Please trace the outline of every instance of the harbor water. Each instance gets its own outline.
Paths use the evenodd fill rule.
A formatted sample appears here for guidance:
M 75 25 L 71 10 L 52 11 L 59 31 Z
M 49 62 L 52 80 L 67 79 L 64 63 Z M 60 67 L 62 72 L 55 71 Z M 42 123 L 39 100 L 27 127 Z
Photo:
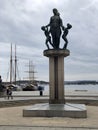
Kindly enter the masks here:
M 98 96 L 98 85 L 65 85 L 64 88 L 65 86 L 64 92 L 65 90 L 64 94 L 65 92 L 65 96 L 75 96 L 73 95 L 77 96 L 75 95 L 80 96 Z M 16 96 L 39 96 L 40 94 L 40 92 L 38 91 L 13 91 L 13 95 Z M 43 95 L 45 96 L 49 96 L 49 85 L 45 85 L 47 84 L 43 85 L 44 87 Z
M 82 90 L 86 91 L 84 90 L 91 91 L 98 91 L 98 85 L 65 85 L 64 88 L 65 86 L 65 90 L 74 90 L 74 91 L 78 90 Z M 45 90 L 48 91 L 49 89 L 49 85 L 45 85 Z

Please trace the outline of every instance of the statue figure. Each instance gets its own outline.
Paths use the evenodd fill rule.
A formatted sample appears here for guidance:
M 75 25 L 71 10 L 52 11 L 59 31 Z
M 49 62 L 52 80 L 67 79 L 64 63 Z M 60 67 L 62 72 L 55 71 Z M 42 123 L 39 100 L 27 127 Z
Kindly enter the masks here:
M 48 49 L 50 49 L 48 43 L 49 42 L 52 46 L 53 48 L 53 45 L 51 41 L 50 31 L 49 33 L 48 28 L 49 27 L 42 26 L 41 29 L 43 30 L 46 37 L 46 39 L 45 43 Z
M 48 49 L 50 49 L 48 43 L 49 42 L 54 49 L 59 49 L 60 43 L 60 39 L 62 31 L 63 31 L 62 37 L 65 42 L 64 47 L 63 45 L 63 49 L 66 49 L 67 47 L 68 41 L 66 37 L 68 34 L 68 30 L 72 28 L 72 25 L 68 23 L 66 29 L 63 25 L 63 23 L 61 17 L 60 19 L 60 14 L 56 8 L 53 9 L 53 14 L 54 14 L 50 19 L 50 21 L 48 25 L 44 26 L 41 27 L 42 31 L 43 30 L 46 37 L 46 39 L 45 43 Z M 52 37 L 52 42 L 51 40 Z M 48 29 L 49 27 L 49 31 Z
M 0 74 L 0 86 L 2 83 L 2 79 Z
M 66 49 L 67 47 L 68 41 L 66 37 L 67 37 L 69 30 L 70 29 L 72 28 L 72 25 L 68 23 L 67 26 L 67 28 L 63 27 L 63 33 L 62 37 L 65 42 L 63 49 Z
M 5 88 L 5 87 L 2 83 L 2 79 L 0 74 L 0 92 L 3 92 Z
M 62 18 L 61 20 L 60 15 L 57 9 L 55 8 L 53 9 L 53 13 L 54 15 L 50 18 L 50 22 L 47 26 L 46 24 L 46 27 L 50 26 L 50 31 L 52 38 L 54 49 L 59 49 L 60 40 L 61 32 L 61 27 L 63 27 Z

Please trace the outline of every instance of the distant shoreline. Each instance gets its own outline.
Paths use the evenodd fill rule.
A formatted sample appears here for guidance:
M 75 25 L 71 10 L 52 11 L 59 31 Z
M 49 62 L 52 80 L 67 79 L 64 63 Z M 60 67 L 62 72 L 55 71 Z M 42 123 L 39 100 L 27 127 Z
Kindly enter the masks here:
M 89 81 L 85 80 L 80 80 L 82 81 L 65 81 L 64 84 L 71 85 L 90 85 L 88 84 L 97 85 L 98 83 L 98 81 L 88 80 Z
M 78 80 L 74 81 L 64 81 L 64 85 L 89 85 L 89 84 L 93 85 L 97 85 L 98 83 L 98 81 L 94 80 Z M 29 82 L 31 81 L 25 80 L 19 80 L 21 81 L 16 81 L 16 84 L 24 84 Z M 37 80 L 35 81 L 39 84 L 43 84 L 48 85 L 50 83 L 47 81 L 37 81 Z M 10 82 L 3 82 L 3 84 L 10 84 Z M 13 83 L 14 85 L 14 82 Z

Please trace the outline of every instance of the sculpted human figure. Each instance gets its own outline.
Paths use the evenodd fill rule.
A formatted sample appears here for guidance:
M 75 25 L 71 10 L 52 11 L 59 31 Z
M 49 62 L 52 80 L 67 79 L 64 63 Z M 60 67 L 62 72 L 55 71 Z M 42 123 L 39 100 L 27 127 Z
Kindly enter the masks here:
M 54 15 L 50 18 L 50 22 L 46 27 L 50 26 L 50 31 L 52 38 L 54 48 L 57 49 L 59 48 L 60 41 L 61 31 L 61 27 L 63 27 L 62 20 L 60 17 L 60 15 L 57 9 L 55 8 L 53 9 L 53 13 Z
M 56 8 L 53 9 L 53 14 L 54 14 L 50 19 L 50 21 L 48 25 L 44 26 L 41 27 L 42 31 L 43 30 L 46 37 L 46 39 L 45 43 L 48 49 L 50 49 L 48 43 L 49 42 L 54 49 L 59 49 L 60 44 L 60 40 L 61 34 L 63 31 L 62 37 L 65 42 L 63 48 L 64 49 L 68 48 L 67 47 L 68 42 L 67 37 L 69 30 L 70 29 L 72 28 L 72 25 L 68 23 L 66 29 L 63 25 L 63 23 L 61 17 L 60 19 L 60 14 Z
M 2 83 L 2 79 L 0 74 L 0 85 Z
M 2 79 L 0 74 L 0 91 L 3 92 L 5 88 L 5 87 L 2 83 Z
M 64 32 L 63 33 L 62 37 L 65 42 L 63 49 L 66 49 L 68 44 L 67 36 L 69 31 L 70 28 L 71 30 L 72 26 L 72 25 L 68 23 L 67 26 L 67 28 L 64 27 L 62 28 Z
M 50 31 L 49 33 L 48 28 L 49 27 L 42 26 L 41 29 L 43 30 L 46 37 L 46 39 L 45 43 L 48 49 L 50 49 L 48 43 L 49 42 L 52 46 L 53 48 L 53 45 L 51 41 Z

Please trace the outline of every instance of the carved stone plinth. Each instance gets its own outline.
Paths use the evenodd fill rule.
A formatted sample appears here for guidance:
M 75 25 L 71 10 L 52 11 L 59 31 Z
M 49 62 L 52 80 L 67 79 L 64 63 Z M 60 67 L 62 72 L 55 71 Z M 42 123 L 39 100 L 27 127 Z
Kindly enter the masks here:
M 63 104 L 65 103 L 64 94 L 64 57 L 65 57 L 69 56 L 70 52 L 69 50 L 57 49 L 59 50 L 50 49 L 52 50 L 45 50 L 43 54 L 45 55 L 43 56 L 49 57 L 49 82 L 50 92 L 49 96 L 50 94 L 49 103 L 52 104 Z

